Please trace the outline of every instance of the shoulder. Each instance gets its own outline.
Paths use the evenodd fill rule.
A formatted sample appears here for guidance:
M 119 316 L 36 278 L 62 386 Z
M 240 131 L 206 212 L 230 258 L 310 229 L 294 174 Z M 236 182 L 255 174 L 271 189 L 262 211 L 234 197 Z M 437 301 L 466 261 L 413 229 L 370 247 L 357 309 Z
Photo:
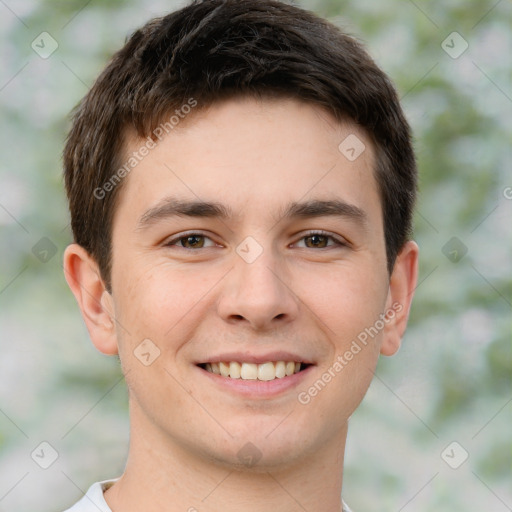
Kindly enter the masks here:
M 70 508 L 67 509 L 63 512 L 112 512 L 108 506 L 104 498 L 103 493 L 119 479 L 119 478 L 97 482 L 90 486 L 89 488 L 82 498 L 74 505 Z

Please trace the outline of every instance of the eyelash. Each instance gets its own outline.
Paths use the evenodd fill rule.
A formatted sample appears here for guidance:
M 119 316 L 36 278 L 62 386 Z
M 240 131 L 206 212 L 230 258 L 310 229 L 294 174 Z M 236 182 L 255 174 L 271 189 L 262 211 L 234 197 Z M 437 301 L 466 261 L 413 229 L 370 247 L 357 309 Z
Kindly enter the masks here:
M 321 230 L 317 231 L 313 231 L 309 232 L 301 237 L 299 241 L 316 235 L 332 239 L 337 247 L 347 247 L 349 244 L 341 240 L 329 233 Z M 172 247 L 175 243 L 185 239 L 192 236 L 198 236 L 206 238 L 211 239 L 210 237 L 200 232 L 189 232 L 181 235 L 170 240 L 163 245 L 166 247 Z M 191 249 L 183 247 L 179 248 L 190 251 L 196 251 L 204 248 L 195 249 Z M 322 249 L 327 249 L 334 246 L 331 246 L 319 248 Z

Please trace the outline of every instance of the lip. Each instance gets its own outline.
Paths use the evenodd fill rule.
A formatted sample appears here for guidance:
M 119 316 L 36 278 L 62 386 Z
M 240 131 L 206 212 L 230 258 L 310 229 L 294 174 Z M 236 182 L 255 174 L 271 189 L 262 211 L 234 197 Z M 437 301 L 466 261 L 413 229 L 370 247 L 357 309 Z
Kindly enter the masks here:
M 197 365 L 196 368 L 202 375 L 210 380 L 211 384 L 217 387 L 221 390 L 247 398 L 254 399 L 266 399 L 276 397 L 283 395 L 295 388 L 313 371 L 314 365 L 311 364 L 303 370 L 290 376 L 280 378 L 276 378 L 270 381 L 234 379 L 209 372 Z M 269 359 L 265 359 L 263 362 L 269 361 Z M 216 359 L 211 362 L 218 362 Z M 236 361 L 236 359 L 231 359 L 231 361 Z M 252 362 L 250 361 L 244 360 L 244 362 Z M 256 358 L 258 361 L 262 358 Z M 288 360 L 293 362 L 293 359 Z
M 246 353 L 234 352 L 224 353 L 213 356 L 211 358 L 196 362 L 195 364 L 230 362 L 261 364 L 268 362 L 275 362 L 279 361 L 290 362 L 290 361 L 303 363 L 309 365 L 314 365 L 314 362 L 299 355 L 290 352 L 282 351 L 274 351 L 263 354 Z

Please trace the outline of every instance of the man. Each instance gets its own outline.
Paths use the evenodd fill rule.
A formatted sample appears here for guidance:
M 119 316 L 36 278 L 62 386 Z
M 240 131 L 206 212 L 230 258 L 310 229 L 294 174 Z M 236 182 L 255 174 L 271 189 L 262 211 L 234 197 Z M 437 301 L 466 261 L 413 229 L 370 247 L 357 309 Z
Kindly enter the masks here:
M 127 465 L 121 478 L 96 483 L 70 511 L 156 512 L 169 511 L 348 511 L 341 498 L 344 448 L 350 416 L 364 397 L 380 354 L 391 355 L 400 347 L 417 278 L 418 246 L 409 239 L 417 176 L 409 129 L 390 81 L 356 41 L 308 11 L 272 0 L 200 0 L 138 29 L 111 61 L 76 110 L 64 153 L 65 180 L 75 241 L 64 252 L 64 271 L 96 348 L 106 354 L 119 355 L 129 392 L 131 436 Z

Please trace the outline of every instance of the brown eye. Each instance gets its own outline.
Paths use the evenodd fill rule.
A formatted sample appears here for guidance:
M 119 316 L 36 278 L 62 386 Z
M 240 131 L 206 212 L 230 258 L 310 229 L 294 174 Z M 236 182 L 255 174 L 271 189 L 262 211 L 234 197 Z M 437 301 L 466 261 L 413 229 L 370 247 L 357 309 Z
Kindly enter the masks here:
M 163 244 L 167 247 L 171 247 L 176 246 L 180 248 L 193 250 L 196 249 L 200 249 L 214 246 L 213 240 L 211 245 L 207 246 L 205 244 L 206 239 L 211 241 L 210 238 L 200 233 L 189 233 L 175 238 Z
M 182 238 L 179 240 L 184 248 L 201 248 L 204 244 L 204 237 L 201 235 L 191 235 Z
M 322 235 L 321 235 L 316 234 L 305 237 L 304 236 L 304 240 L 308 240 L 311 241 L 311 247 L 318 247 L 323 248 L 327 246 L 328 239 L 329 237 Z M 308 246 L 308 244 L 306 241 L 306 246 Z
M 301 242 L 304 239 L 306 248 L 319 248 L 321 249 L 338 246 L 339 247 L 346 246 L 346 243 L 339 240 L 333 236 L 323 232 L 313 232 L 301 238 Z M 329 244 L 329 240 L 332 240 L 334 243 Z

